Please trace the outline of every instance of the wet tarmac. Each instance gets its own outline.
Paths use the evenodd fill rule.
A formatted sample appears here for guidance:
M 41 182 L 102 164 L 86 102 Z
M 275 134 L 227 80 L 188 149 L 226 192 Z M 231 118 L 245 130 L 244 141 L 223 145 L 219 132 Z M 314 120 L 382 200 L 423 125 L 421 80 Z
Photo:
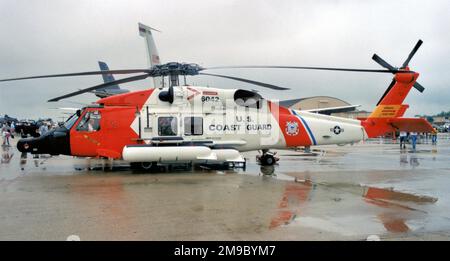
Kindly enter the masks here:
M 0 240 L 64 240 L 71 235 L 77 235 L 83 240 L 366 240 L 369 235 L 377 235 L 383 240 L 450 240 L 450 135 L 441 135 L 436 146 L 427 141 L 418 145 L 417 151 L 399 149 L 399 145 L 391 140 L 373 140 L 351 146 L 330 146 L 316 147 L 310 154 L 288 150 L 277 152 L 281 159 L 275 167 L 261 167 L 255 163 L 256 153 L 244 153 L 248 160 L 246 170 L 217 171 L 209 170 L 179 171 L 172 173 L 152 173 L 138 172 L 120 168 L 110 171 L 107 162 L 62 156 L 34 158 L 30 155 L 24 160 L 14 147 L 2 147 L 0 170 Z M 89 166 L 97 166 L 96 170 L 89 170 Z

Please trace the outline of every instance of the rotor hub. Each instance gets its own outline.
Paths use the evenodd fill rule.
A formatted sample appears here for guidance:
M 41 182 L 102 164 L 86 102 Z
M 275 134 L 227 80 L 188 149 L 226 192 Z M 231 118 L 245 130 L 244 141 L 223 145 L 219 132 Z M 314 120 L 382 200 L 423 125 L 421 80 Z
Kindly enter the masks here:
M 181 75 L 188 75 L 192 76 L 194 75 L 198 75 L 199 73 L 203 68 L 197 64 L 191 63 L 190 63 L 169 62 L 169 63 L 158 65 L 153 66 L 151 69 L 151 76 L 153 77 Z

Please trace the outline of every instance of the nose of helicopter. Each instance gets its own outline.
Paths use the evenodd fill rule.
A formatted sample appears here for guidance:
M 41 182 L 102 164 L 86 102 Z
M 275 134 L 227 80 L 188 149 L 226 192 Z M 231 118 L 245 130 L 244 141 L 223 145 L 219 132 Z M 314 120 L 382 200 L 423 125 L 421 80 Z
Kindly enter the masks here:
M 58 128 L 58 129 L 50 131 L 44 135 L 36 138 L 24 138 L 19 140 L 17 144 L 18 150 L 23 153 L 42 154 L 46 154 L 57 155 L 61 154 L 66 155 L 70 155 L 70 143 L 69 130 L 62 128 Z

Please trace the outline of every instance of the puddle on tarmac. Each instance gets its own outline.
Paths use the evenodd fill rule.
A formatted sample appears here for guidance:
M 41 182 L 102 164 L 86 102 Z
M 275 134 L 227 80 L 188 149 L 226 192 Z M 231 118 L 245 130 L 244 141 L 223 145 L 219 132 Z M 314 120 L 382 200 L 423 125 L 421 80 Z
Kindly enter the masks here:
M 359 234 L 353 231 L 355 227 L 359 227 L 363 229 L 365 225 L 375 227 L 377 223 L 382 225 L 387 232 L 396 233 L 405 233 L 416 229 L 407 223 L 414 223 L 416 219 L 424 219 L 427 214 L 427 212 L 419 208 L 425 204 L 434 204 L 438 199 L 433 197 L 413 194 L 397 191 L 391 188 L 382 188 L 359 185 L 340 183 L 329 184 L 325 183 L 316 183 L 309 180 L 296 180 L 295 182 L 286 184 L 281 198 L 278 204 L 276 214 L 272 217 L 269 228 L 274 229 L 283 226 L 301 226 L 319 229 L 348 236 Z M 333 209 L 339 208 L 340 201 L 348 201 L 352 205 L 349 213 L 345 213 L 345 207 L 341 210 L 335 211 L 339 213 L 324 214 L 322 209 L 319 215 L 314 215 L 316 207 L 314 206 L 319 204 L 328 205 Z M 354 208 L 369 209 L 360 214 L 367 215 L 372 215 L 373 223 L 370 218 L 358 219 L 359 212 L 353 210 Z M 352 227 L 358 222 L 367 224 L 362 224 Z M 322 198 L 327 194 L 326 201 Z M 326 194 L 324 190 L 330 191 Z M 348 214 L 354 212 L 353 216 Z
M 353 148 L 338 148 L 344 151 L 313 151 L 314 155 L 299 155 L 289 152 L 285 155 L 279 154 L 283 159 L 279 166 L 262 167 L 250 161 L 246 170 L 221 170 L 181 171 L 176 173 L 185 174 L 198 174 L 209 173 L 224 176 L 246 175 L 265 180 L 280 180 L 281 192 L 279 198 L 273 198 L 274 204 L 266 207 L 271 211 L 266 226 L 271 230 L 292 226 L 301 226 L 319 229 L 344 235 L 356 235 L 375 232 L 405 233 L 422 228 L 431 214 L 428 207 L 438 203 L 438 197 L 421 195 L 398 190 L 398 186 L 386 187 L 364 185 L 391 181 L 397 177 L 401 178 L 401 184 L 414 178 L 410 170 L 427 166 L 439 169 L 446 165 L 448 154 L 442 153 L 443 149 L 425 149 L 418 150 L 413 153 L 407 150 L 402 152 L 395 146 L 383 149 L 363 148 L 358 152 L 352 152 Z M 30 155 L 20 158 L 20 153 L 11 148 L 3 147 L 2 151 L 1 166 L 2 170 L 12 170 L 20 174 L 19 168 L 24 169 L 23 173 L 44 175 L 75 175 L 79 174 L 109 172 L 104 162 L 68 157 L 46 157 L 34 158 Z M 106 205 L 105 210 L 117 214 L 127 207 L 125 203 L 119 208 L 113 208 L 114 202 L 124 200 L 128 189 L 122 187 L 122 181 L 113 175 L 105 177 L 108 182 L 103 190 L 87 186 L 73 187 L 73 191 L 86 197 L 101 196 Z M 190 175 L 186 175 L 186 180 L 176 179 L 174 182 L 186 185 L 201 183 L 205 180 L 194 180 Z M 367 169 L 367 173 L 354 178 L 355 162 Z M 127 172 L 123 175 L 134 174 L 149 174 L 145 172 Z M 403 172 L 399 174 L 391 173 L 392 169 Z M 98 172 L 91 171 L 93 165 Z M 299 172 L 301 179 L 295 177 Z M 74 165 L 80 170 L 74 171 Z M 7 172 L 3 178 L 8 179 Z M 433 162 L 437 158 L 437 163 Z

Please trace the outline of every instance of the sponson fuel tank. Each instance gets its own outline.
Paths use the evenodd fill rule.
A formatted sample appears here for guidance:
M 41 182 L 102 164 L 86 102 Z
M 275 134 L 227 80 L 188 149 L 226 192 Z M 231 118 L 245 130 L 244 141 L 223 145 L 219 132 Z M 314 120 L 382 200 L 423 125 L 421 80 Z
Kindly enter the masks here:
M 169 146 L 165 147 L 151 146 L 126 146 L 123 150 L 123 159 L 130 162 L 147 162 L 174 161 L 191 161 L 200 159 L 207 158 L 212 154 L 211 149 L 205 146 L 185 146 L 187 147 L 179 146 Z
M 205 160 L 212 161 L 223 161 L 244 162 L 245 160 L 236 149 L 211 149 L 205 146 L 163 146 L 165 147 L 142 145 L 132 145 L 130 146 L 126 146 L 123 150 L 123 159 L 130 162 L 157 162 L 196 161 L 201 161 Z

